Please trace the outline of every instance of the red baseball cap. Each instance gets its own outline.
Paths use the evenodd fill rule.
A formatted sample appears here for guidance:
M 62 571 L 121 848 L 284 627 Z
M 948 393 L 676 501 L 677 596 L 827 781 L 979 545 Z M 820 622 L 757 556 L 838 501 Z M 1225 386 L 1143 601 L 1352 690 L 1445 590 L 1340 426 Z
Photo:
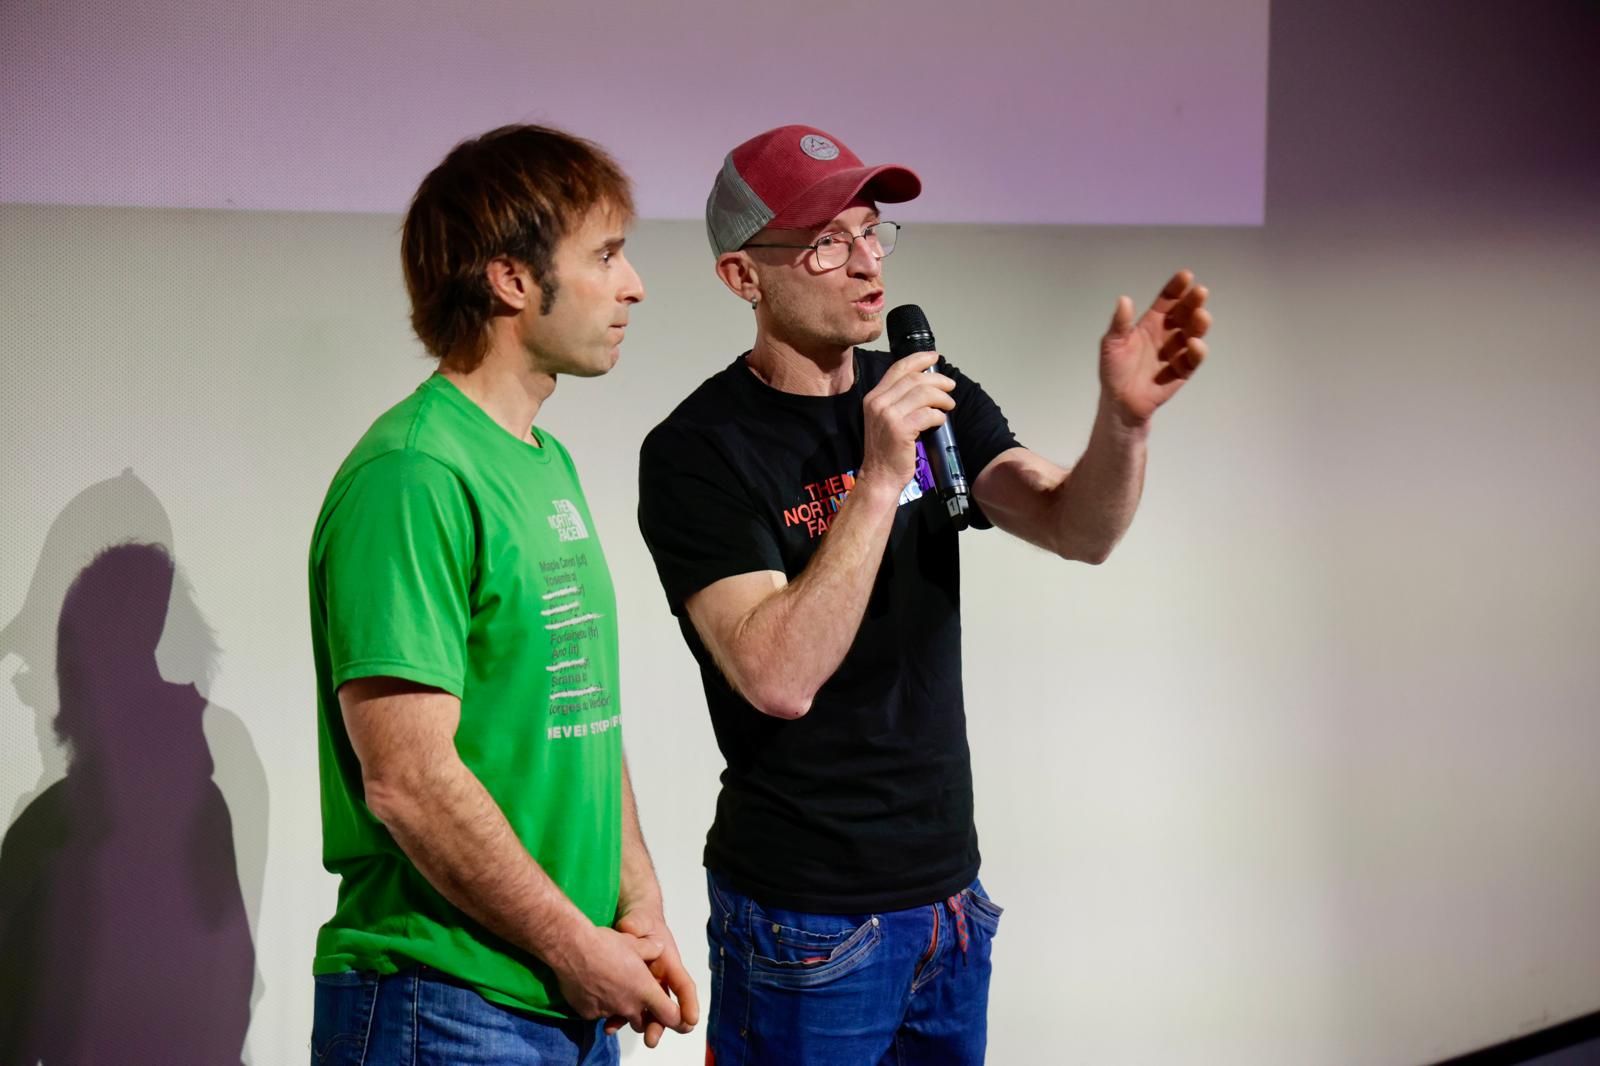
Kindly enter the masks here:
M 714 182 L 706 206 L 707 236 L 716 255 L 740 248 L 758 232 L 768 227 L 804 229 L 828 223 L 857 196 L 885 203 L 907 202 L 921 193 L 921 179 L 910 169 L 893 163 L 868 167 L 835 137 L 808 125 L 789 125 L 767 131 L 739 145 L 728 154 Z

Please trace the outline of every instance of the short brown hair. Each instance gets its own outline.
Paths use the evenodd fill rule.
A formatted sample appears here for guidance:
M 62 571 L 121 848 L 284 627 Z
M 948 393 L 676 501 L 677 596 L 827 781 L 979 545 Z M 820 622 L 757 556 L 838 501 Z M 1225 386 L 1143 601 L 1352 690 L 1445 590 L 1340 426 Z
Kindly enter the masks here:
M 485 274 L 490 261 L 504 255 L 526 266 L 541 283 L 541 314 L 550 311 L 558 287 L 552 262 L 558 242 L 594 208 L 604 206 L 630 219 L 634 213 L 630 183 L 615 161 L 599 146 L 556 129 L 526 124 L 505 126 L 458 144 L 418 187 L 405 220 L 401 237 L 404 277 L 412 308 L 410 323 L 431 354 L 463 371 L 478 366 L 488 349 L 484 327 L 494 312 L 494 301 Z

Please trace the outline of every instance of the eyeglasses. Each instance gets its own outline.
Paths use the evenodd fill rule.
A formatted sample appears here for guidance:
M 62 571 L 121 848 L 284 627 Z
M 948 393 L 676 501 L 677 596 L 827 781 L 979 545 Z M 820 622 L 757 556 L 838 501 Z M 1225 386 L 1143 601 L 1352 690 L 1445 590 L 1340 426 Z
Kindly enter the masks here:
M 819 272 L 840 268 L 849 260 L 855 240 L 861 240 L 869 253 L 879 260 L 891 254 L 896 246 L 898 234 L 902 227 L 897 222 L 880 221 L 864 227 L 860 235 L 854 235 L 845 230 L 833 231 L 824 234 L 811 244 L 747 243 L 744 248 L 784 248 L 810 250 Z

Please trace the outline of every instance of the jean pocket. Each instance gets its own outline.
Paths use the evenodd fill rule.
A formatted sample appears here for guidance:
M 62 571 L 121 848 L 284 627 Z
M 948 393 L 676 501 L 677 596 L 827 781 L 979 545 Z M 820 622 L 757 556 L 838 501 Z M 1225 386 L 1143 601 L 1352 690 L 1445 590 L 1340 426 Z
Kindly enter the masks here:
M 369 1036 L 379 980 L 377 975 L 353 971 L 315 975 L 314 1008 L 311 1046 L 313 1066 L 340 1066 L 362 1062 Z
M 980 881 L 975 880 L 964 892 L 965 900 L 964 908 L 970 920 L 982 928 L 991 936 L 997 933 L 1000 919 L 1004 912 L 1004 908 L 994 902 L 987 894 Z
M 737 918 L 741 896 L 708 869 L 707 874 L 708 899 L 710 906 L 710 920 L 713 926 L 728 928 Z
M 839 980 L 869 962 L 882 938 L 880 920 L 875 916 L 812 915 L 793 912 L 768 912 L 753 906 L 750 917 L 751 977 L 754 983 L 790 988 L 811 988 Z

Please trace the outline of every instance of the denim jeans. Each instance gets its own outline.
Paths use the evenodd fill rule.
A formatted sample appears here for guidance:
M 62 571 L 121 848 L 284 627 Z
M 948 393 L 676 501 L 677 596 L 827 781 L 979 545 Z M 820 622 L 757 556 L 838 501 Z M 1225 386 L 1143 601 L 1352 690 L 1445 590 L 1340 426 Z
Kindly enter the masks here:
M 992 944 L 1002 909 L 989 900 L 978 880 L 948 900 L 911 909 L 874 914 L 812 914 L 765 906 L 733 889 L 724 878 L 708 872 L 711 914 L 708 926 L 712 983 L 708 1023 L 708 1063 L 717 1066 L 781 1066 L 800 1063 L 821 1066 L 961 1066 L 984 1061 Z
M 389 975 L 349 971 L 316 977 L 311 1066 L 615 1066 L 620 1060 L 616 1037 L 603 1034 L 603 1021 L 563 1021 L 502 1008 L 436 970 L 420 966 Z

